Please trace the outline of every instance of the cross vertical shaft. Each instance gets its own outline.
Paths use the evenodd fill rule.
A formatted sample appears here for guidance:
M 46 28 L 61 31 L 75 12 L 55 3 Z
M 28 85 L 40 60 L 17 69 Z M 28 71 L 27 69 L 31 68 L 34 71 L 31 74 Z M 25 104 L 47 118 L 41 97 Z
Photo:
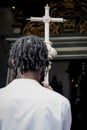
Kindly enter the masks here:
M 67 21 L 65 19 L 61 18 L 51 18 L 49 15 L 49 8 L 48 3 L 45 7 L 45 15 L 42 17 L 31 17 L 28 19 L 26 19 L 31 21 L 38 22 L 43 22 L 45 25 L 45 32 L 44 33 L 45 37 L 45 41 L 46 43 L 50 43 L 49 38 L 50 37 L 49 34 L 50 34 L 49 31 L 49 23 L 52 22 L 60 22 Z

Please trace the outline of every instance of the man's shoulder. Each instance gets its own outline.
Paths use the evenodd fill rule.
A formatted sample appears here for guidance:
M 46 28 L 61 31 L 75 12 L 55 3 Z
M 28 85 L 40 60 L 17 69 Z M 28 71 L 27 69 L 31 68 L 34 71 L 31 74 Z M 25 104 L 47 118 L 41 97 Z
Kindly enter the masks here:
M 60 104 L 69 105 L 70 104 L 69 99 L 64 96 L 61 94 L 52 90 L 47 90 L 49 89 L 45 90 L 46 91 L 42 93 L 42 99 L 39 100 L 41 100 L 45 99 L 46 102 L 51 103 L 56 103 L 62 105 Z

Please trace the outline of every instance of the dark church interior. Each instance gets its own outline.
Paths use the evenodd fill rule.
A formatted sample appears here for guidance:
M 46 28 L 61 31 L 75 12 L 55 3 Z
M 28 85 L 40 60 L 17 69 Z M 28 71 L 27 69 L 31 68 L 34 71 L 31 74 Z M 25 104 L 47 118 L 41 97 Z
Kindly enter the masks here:
M 59 18 L 63 18 L 67 20 L 62 23 L 58 22 L 50 22 L 50 40 L 52 43 L 52 47 L 56 49 L 57 53 L 57 56 L 53 57 L 53 59 L 51 59 L 52 65 L 50 70 L 49 77 L 50 85 L 53 87 L 54 91 L 58 92 L 66 97 L 70 100 L 72 113 L 72 123 L 71 130 L 87 130 L 87 123 L 86 125 L 87 119 L 87 0 L 60 0 L 62 1 L 56 0 L 42 0 L 44 1 L 38 0 L 0 0 L 0 88 L 2 88 L 6 85 L 13 80 L 13 74 L 11 69 L 8 63 L 9 52 L 11 45 L 17 38 L 23 35 L 31 34 L 41 36 L 39 37 L 44 38 L 44 23 L 42 22 L 34 22 L 27 20 L 27 18 L 34 17 L 43 17 L 45 13 L 44 7 L 48 4 L 50 8 L 50 17 Z

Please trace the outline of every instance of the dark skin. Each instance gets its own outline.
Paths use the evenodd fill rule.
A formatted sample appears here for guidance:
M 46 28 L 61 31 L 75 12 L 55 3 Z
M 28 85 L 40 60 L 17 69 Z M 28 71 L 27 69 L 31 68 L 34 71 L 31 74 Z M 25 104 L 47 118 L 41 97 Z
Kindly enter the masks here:
M 29 71 L 28 71 L 23 74 L 21 74 L 20 69 L 19 67 L 17 70 L 17 78 L 22 78 L 33 79 L 39 82 L 41 76 L 42 68 L 44 67 L 41 67 L 37 72 Z M 42 81 L 42 83 L 43 87 L 47 88 L 51 90 L 53 90 L 51 86 L 44 81 Z M 12 64 L 14 68 L 14 59 L 12 59 Z
M 39 82 L 41 74 L 42 68 L 41 68 L 36 72 L 28 71 L 26 72 L 22 75 L 20 75 L 20 78 L 26 78 L 33 79 Z M 51 90 L 53 90 L 51 86 L 44 81 L 42 83 L 43 87 L 47 88 Z

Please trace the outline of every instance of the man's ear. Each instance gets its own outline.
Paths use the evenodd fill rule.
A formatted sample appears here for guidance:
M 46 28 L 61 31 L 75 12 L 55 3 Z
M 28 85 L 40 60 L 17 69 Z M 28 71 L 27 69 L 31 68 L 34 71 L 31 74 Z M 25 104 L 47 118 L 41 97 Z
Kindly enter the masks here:
M 14 68 L 15 64 L 14 59 L 12 59 L 11 62 L 11 63 Z

